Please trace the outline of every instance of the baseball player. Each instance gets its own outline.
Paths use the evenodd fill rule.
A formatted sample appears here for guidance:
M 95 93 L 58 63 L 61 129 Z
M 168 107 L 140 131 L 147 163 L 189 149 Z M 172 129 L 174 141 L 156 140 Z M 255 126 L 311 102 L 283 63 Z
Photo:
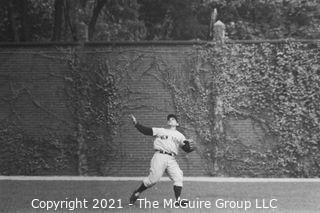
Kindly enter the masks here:
M 149 176 L 145 178 L 139 188 L 135 190 L 132 194 L 130 198 L 130 205 L 134 204 L 142 192 L 156 184 L 160 179 L 165 171 L 173 182 L 173 188 L 176 201 L 174 205 L 187 205 L 186 200 L 180 198 L 181 193 L 183 185 L 183 173 L 178 164 L 175 157 L 178 153 L 179 146 L 185 151 L 189 152 L 193 151 L 194 145 L 192 140 L 187 140 L 183 134 L 176 130 L 176 127 L 179 126 L 177 118 L 174 114 L 169 114 L 167 117 L 167 122 L 168 128 L 152 128 L 144 126 L 138 122 L 136 118 L 132 115 L 130 115 L 134 125 L 142 134 L 155 137 L 153 147 L 155 152 L 151 160 L 150 167 L 150 171 Z

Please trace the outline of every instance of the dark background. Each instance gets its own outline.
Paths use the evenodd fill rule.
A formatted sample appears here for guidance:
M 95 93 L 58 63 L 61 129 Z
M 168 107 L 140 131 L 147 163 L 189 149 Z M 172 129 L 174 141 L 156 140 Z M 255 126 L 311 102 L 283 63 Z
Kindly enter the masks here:
M 8 1 L 1 0 L 0 5 L 0 41 L 15 42 L 36 41 L 77 41 L 83 39 L 84 29 L 88 30 L 87 39 L 91 41 L 116 41 L 167 40 L 189 40 L 193 39 L 210 40 L 211 14 L 215 7 L 218 12 L 215 20 L 220 20 L 226 24 L 227 36 L 231 39 L 266 39 L 295 38 L 314 39 L 320 37 L 320 5 L 319 0 L 279 0 L 275 1 L 265 0 L 136 0 L 15 0 Z

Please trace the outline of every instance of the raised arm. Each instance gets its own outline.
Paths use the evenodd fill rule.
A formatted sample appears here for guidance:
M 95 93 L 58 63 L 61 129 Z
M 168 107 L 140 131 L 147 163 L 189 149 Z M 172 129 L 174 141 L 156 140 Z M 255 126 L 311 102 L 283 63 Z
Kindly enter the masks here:
M 130 117 L 134 125 L 137 129 L 140 132 L 145 135 L 152 136 L 153 136 L 153 132 L 152 128 L 144 126 L 139 123 L 138 122 L 134 115 L 130 114 Z

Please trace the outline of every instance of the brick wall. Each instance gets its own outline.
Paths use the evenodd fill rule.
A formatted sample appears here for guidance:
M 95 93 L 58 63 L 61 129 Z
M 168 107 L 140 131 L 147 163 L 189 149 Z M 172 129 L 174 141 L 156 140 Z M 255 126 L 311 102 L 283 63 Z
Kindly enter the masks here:
M 9 102 L 0 101 L 0 119 L 10 119 L 15 114 L 16 122 L 31 135 L 39 135 L 53 133 L 62 136 L 72 135 L 75 127 L 66 106 L 67 102 L 63 94 L 64 84 L 63 76 L 69 67 L 56 60 L 50 60 L 51 56 L 61 56 L 61 48 L 76 48 L 71 45 L 27 45 L 21 46 L 15 45 L 0 48 L 0 94 L 1 98 L 7 98 L 12 94 L 17 95 L 13 102 L 14 112 Z M 133 113 L 143 125 L 156 127 L 165 126 L 167 113 L 176 113 L 170 91 L 156 78 L 157 68 L 151 65 L 155 59 L 164 61 L 174 67 L 181 67 L 193 47 L 192 43 L 160 44 L 151 44 L 121 45 L 99 44 L 76 47 L 88 54 L 95 54 L 105 57 L 115 69 L 119 65 L 127 67 L 127 71 L 123 76 L 120 87 L 129 89 L 131 93 L 125 114 Z M 150 160 L 153 154 L 152 138 L 144 136 L 137 131 L 124 115 L 119 132 L 115 140 L 118 145 L 119 152 L 104 166 L 103 175 L 122 176 L 143 176 L 148 174 Z M 256 145 L 261 148 L 265 146 L 265 140 L 260 140 L 263 135 L 260 128 L 254 128 L 249 120 L 234 120 L 230 119 L 228 133 L 238 135 L 246 145 Z M 197 176 L 206 175 L 206 164 L 197 152 L 189 154 L 181 153 L 178 158 L 180 165 L 186 176 Z M 57 174 L 72 174 L 75 170 L 69 171 L 58 171 Z M 193 133 L 186 129 L 181 129 L 189 138 Z

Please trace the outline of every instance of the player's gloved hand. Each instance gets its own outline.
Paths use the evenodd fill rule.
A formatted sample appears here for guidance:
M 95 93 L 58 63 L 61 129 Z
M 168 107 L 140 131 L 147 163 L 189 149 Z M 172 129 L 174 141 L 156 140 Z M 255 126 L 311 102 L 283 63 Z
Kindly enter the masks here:
M 188 139 L 184 141 L 184 145 L 181 147 L 185 152 L 189 153 L 195 150 L 196 148 L 196 144 L 192 139 Z
M 133 114 L 130 114 L 129 116 L 131 119 L 134 125 L 136 125 L 138 123 L 137 120 Z

